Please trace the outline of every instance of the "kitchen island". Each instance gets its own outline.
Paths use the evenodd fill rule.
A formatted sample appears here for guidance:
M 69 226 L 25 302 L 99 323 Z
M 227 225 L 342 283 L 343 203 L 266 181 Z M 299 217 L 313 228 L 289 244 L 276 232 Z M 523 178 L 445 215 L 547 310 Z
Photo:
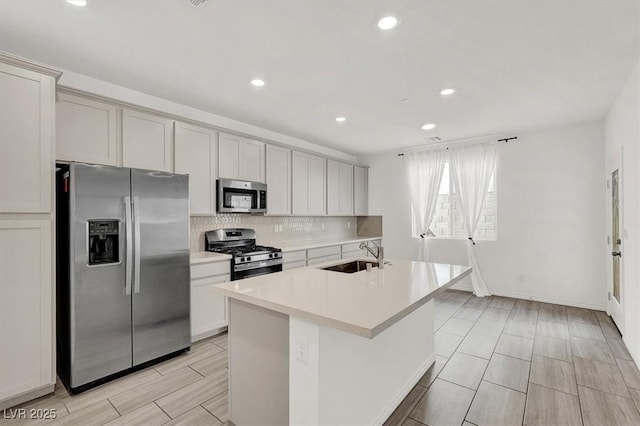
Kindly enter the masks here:
M 383 269 L 374 268 L 353 273 L 329 271 L 321 268 L 346 261 L 295 269 L 217 285 L 217 289 L 229 298 L 229 419 L 238 426 L 262 424 L 323 425 L 347 425 L 382 424 L 435 361 L 433 342 L 433 298 L 471 273 L 471 268 L 466 266 L 428 263 L 402 260 L 387 260 Z

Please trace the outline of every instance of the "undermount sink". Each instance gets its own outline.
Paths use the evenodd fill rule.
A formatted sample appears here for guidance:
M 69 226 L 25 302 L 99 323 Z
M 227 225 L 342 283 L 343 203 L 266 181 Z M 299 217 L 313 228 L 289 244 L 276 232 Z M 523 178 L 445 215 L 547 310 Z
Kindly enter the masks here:
M 346 273 L 353 273 L 366 270 L 367 264 L 371 264 L 371 267 L 377 267 L 379 263 L 375 262 L 371 262 L 358 260 L 357 261 L 353 261 L 322 268 L 321 269 L 331 271 Z

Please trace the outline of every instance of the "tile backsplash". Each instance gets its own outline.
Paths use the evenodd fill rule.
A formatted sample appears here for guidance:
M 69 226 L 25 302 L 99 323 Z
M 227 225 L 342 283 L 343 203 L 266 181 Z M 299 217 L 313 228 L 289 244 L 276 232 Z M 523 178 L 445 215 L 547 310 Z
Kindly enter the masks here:
M 316 240 L 357 238 L 357 217 L 330 217 L 326 216 L 308 217 L 288 217 L 232 214 L 220 214 L 216 216 L 202 217 L 191 217 L 191 251 L 204 251 L 204 232 L 211 230 L 223 228 L 250 228 L 256 230 L 257 244 L 276 246 L 282 246 L 303 243 L 312 243 Z

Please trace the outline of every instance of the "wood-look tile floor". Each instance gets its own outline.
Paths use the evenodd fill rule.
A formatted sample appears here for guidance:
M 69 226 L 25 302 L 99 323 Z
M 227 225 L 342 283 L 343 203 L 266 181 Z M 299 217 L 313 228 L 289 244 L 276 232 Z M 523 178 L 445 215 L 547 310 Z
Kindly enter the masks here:
M 59 381 L 53 394 L 0 413 L 0 425 L 22 425 L 39 424 L 62 425 L 212 425 L 228 425 L 227 400 L 228 378 L 227 335 L 223 334 L 195 343 L 190 352 L 76 395 L 69 395 Z M 22 408 L 26 409 L 27 418 L 33 410 L 55 410 L 56 420 L 34 419 L 11 419 L 11 414 Z
M 530 426 L 583 425 L 587 426 L 640 425 L 640 372 L 632 360 L 614 324 L 604 312 L 501 297 L 477 298 L 468 292 L 448 291 L 435 300 L 435 317 L 434 322 L 436 363 L 423 377 L 387 421 L 387 425 L 421 426 L 456 425 L 525 425 Z
M 387 421 L 387 425 L 431 426 L 448 425 L 584 425 L 589 426 L 640 425 L 640 375 L 612 321 L 602 312 L 500 297 L 477 298 L 468 292 L 448 291 L 435 300 L 435 343 L 436 363 L 421 379 Z M 58 419 L 47 423 L 57 425 L 219 425 L 228 423 L 227 385 L 228 379 L 227 335 L 223 334 L 195 344 L 188 353 L 77 395 L 69 395 L 59 383 L 54 394 L 14 408 L 39 409 L 56 409 Z M 10 420 L 0 412 L 0 425 L 44 424 L 48 421 Z

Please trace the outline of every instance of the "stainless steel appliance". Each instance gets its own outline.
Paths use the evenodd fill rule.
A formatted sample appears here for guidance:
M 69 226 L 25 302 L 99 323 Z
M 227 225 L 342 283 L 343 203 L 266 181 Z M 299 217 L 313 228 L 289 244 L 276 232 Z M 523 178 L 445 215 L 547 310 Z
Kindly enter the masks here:
M 218 179 L 217 184 L 217 211 L 223 213 L 262 213 L 266 212 L 267 206 L 267 185 L 262 183 L 227 179 Z
M 67 388 L 74 392 L 81 391 L 133 369 L 188 349 L 190 345 L 190 289 L 188 176 L 161 172 L 76 163 L 60 166 L 57 175 L 57 336 L 58 374 Z
M 231 228 L 205 232 L 205 250 L 207 251 L 223 253 L 231 255 L 231 281 L 269 273 L 282 271 L 282 266 L 283 262 L 281 249 L 271 247 L 256 245 L 255 236 L 255 232 L 253 229 Z

